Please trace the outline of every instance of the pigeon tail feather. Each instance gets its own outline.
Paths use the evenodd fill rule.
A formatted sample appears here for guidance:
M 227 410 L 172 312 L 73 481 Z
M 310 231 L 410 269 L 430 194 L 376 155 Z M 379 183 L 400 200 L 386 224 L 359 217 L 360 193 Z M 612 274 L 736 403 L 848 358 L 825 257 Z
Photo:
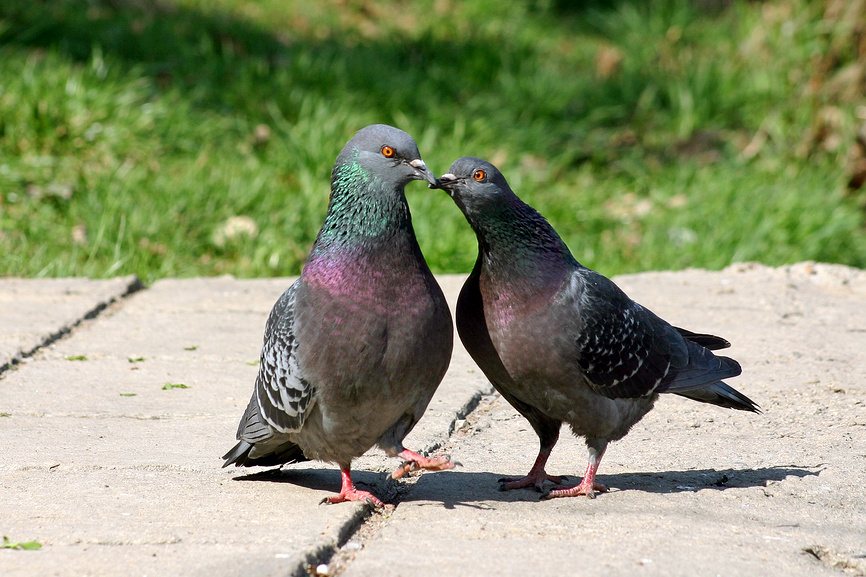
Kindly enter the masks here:
M 742 371 L 741 367 L 737 361 L 728 357 L 715 355 L 708 349 L 686 340 L 688 351 L 688 364 L 677 371 L 675 378 L 665 385 L 659 388 L 657 392 L 682 393 L 703 388 L 715 382 L 740 375 Z
M 721 381 L 717 381 L 699 389 L 678 392 L 674 393 L 693 400 L 716 405 L 721 407 L 747 411 L 755 413 L 762 413 L 760 407 L 752 400 L 732 387 Z
M 711 350 L 717 350 L 731 347 L 731 343 L 724 338 L 709 334 L 695 333 L 679 327 L 674 327 L 680 334 L 683 338 L 694 343 Z
M 253 445 L 245 441 L 241 440 L 227 453 L 222 457 L 225 461 L 222 467 L 224 468 L 232 464 L 239 466 L 243 466 L 246 462 L 250 451 L 253 447 Z
M 274 466 L 302 462 L 309 460 L 304 455 L 300 447 L 294 443 L 288 442 L 282 444 L 278 446 L 272 451 L 259 457 L 251 457 L 250 454 L 255 446 L 244 440 L 240 440 L 227 454 L 222 457 L 225 461 L 223 468 L 233 464 L 238 467 L 243 466 Z
M 761 412 L 756 403 L 732 387 L 723 382 L 722 379 L 739 376 L 742 371 L 740 364 L 735 360 L 728 357 L 714 355 L 709 349 L 688 341 L 690 360 L 689 365 L 679 372 L 676 379 L 672 382 L 661 392 L 677 394 L 698 401 L 723 407 L 759 413 Z

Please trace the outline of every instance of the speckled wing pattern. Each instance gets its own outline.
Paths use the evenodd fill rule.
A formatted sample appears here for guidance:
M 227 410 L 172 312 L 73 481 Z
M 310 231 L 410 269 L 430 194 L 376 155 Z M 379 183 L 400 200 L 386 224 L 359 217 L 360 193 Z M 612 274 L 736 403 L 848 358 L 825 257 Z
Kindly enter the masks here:
M 581 315 L 583 323 L 576 342 L 579 351 L 578 364 L 589 384 L 597 393 L 609 398 L 635 398 L 652 395 L 676 376 L 671 368 L 688 363 L 688 354 L 683 340 L 673 327 L 668 326 L 651 312 L 629 299 L 611 282 L 587 269 L 575 271 L 575 275 L 588 276 L 584 285 L 585 295 Z
M 295 298 L 299 281 L 296 281 L 281 297 L 275 305 L 268 319 L 255 388 L 258 407 L 262 417 L 275 430 L 285 433 L 299 430 L 303 424 L 312 399 L 312 386 L 303 377 L 297 358 L 298 342 L 295 337 L 294 316 Z

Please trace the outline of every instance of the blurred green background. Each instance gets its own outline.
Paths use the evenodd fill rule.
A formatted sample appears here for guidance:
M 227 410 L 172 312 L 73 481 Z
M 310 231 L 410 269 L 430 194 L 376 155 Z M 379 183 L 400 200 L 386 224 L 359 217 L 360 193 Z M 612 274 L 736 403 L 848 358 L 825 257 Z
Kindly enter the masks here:
M 375 121 L 395 125 L 413 134 L 430 169 L 441 175 L 459 155 L 482 156 L 500 166 L 516 192 L 551 220 L 581 262 L 607 274 L 688 267 L 721 268 L 734 261 L 756 260 L 775 265 L 809 259 L 866 267 L 863 182 L 866 177 L 866 0 L 680 1 L 319 0 L 311 3 L 280 0 L 0 0 L 0 275 L 105 277 L 136 272 L 145 282 L 168 276 L 231 274 L 242 277 L 298 274 L 325 214 L 332 163 L 354 131 Z M 447 195 L 413 183 L 406 188 L 420 244 L 434 272 L 469 272 L 476 255 L 474 235 Z

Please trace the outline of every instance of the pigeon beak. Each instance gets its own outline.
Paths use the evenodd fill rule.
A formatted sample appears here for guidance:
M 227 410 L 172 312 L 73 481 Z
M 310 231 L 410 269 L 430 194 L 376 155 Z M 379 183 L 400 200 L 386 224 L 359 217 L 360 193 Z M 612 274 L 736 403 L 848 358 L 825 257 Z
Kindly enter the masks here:
M 449 187 L 457 181 L 457 177 L 451 173 L 446 173 L 441 176 L 436 182 L 436 183 L 430 186 L 430 188 L 438 188 L 443 190 L 451 196 L 453 196 L 453 194 Z
M 419 180 L 426 180 L 429 184 L 434 184 L 438 181 L 435 176 L 427 167 L 424 161 L 420 158 L 409 161 L 408 164 L 416 170 L 416 174 Z

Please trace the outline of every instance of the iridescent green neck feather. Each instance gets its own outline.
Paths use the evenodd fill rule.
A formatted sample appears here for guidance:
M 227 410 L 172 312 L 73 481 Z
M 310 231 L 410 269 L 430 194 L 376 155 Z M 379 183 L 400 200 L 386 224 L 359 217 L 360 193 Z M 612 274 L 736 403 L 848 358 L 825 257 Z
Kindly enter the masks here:
M 353 155 L 336 165 L 332 174 L 331 194 L 328 212 L 313 249 L 314 254 L 336 249 L 375 244 L 383 241 L 401 231 L 411 230 L 411 218 L 403 191 L 373 175 L 358 162 L 358 150 Z
M 502 202 L 493 203 L 485 207 L 483 215 L 470 216 L 469 220 L 479 239 L 479 255 L 488 269 L 496 269 L 498 273 L 510 277 L 534 277 L 549 279 L 552 272 L 557 269 L 569 270 L 578 264 L 565 244 L 550 224 L 534 209 L 514 195 Z

